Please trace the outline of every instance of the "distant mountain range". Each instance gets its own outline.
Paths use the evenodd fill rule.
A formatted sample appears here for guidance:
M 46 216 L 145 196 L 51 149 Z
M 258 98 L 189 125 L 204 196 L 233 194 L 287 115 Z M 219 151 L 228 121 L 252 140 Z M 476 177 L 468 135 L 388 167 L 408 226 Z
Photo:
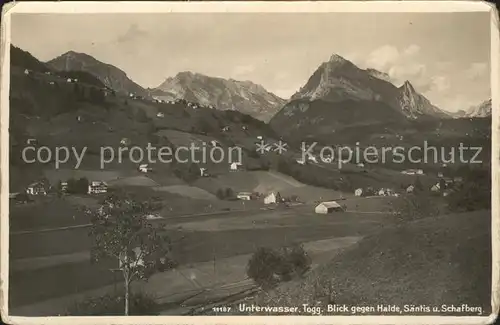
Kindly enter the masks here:
M 174 99 L 183 99 L 205 105 L 212 105 L 221 110 L 236 110 L 262 120 L 267 121 L 285 104 L 285 100 L 268 91 L 261 86 L 249 81 L 242 81 L 212 77 L 197 73 L 187 71 L 178 73 L 175 77 L 168 78 L 160 85 L 156 88 L 150 90 L 151 95 L 161 99 L 171 100 Z
M 489 99 L 485 101 L 484 101 L 477 105 L 474 105 L 465 110 L 461 110 L 457 112 L 452 113 L 453 118 L 479 118 L 490 117 L 492 114 L 492 101 L 493 100 Z
M 83 71 L 95 77 L 106 86 L 118 92 L 167 100 L 183 99 L 205 105 L 211 105 L 220 110 L 236 110 L 267 122 L 272 119 L 272 124 L 292 127 L 308 124 L 315 125 L 321 120 L 327 120 L 334 124 L 341 121 L 346 124 L 355 124 L 372 122 L 384 118 L 398 120 L 402 117 L 409 119 L 434 118 L 482 117 L 491 115 L 491 100 L 457 113 L 450 113 L 442 110 L 434 105 L 424 96 L 417 91 L 409 81 L 398 87 L 391 83 L 388 74 L 374 69 L 362 69 L 339 55 L 333 54 L 328 61 L 321 64 L 302 87 L 287 101 L 268 91 L 261 86 L 250 81 L 241 81 L 208 76 L 202 74 L 186 71 L 168 78 L 156 88 L 143 88 L 128 77 L 124 71 L 110 64 L 104 63 L 87 54 L 70 51 L 44 63 L 39 61 L 29 53 L 14 47 L 17 54 L 11 57 L 13 64 L 21 59 L 23 65 L 39 71 L 53 70 L 58 71 Z M 297 115 L 299 125 L 289 124 L 292 115 Z M 344 119 L 339 114 L 357 116 L 355 120 Z M 345 113 L 348 102 L 353 108 L 353 112 Z M 316 105 L 321 108 L 315 111 Z

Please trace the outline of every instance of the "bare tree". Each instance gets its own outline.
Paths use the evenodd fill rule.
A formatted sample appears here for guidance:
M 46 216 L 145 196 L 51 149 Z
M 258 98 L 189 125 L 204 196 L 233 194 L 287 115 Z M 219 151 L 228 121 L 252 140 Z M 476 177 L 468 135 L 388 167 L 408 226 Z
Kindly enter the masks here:
M 124 314 L 129 315 L 129 306 L 130 284 L 135 280 L 142 279 L 146 280 L 157 271 L 163 271 L 175 267 L 171 257 L 171 243 L 164 231 L 164 225 L 154 225 L 149 222 L 146 216 L 151 212 L 149 202 L 141 203 L 127 196 L 112 195 L 105 199 L 98 209 L 86 211 L 91 215 L 92 224 L 90 234 L 92 240 L 91 261 L 96 262 L 111 258 L 116 261 L 124 278 L 125 298 Z

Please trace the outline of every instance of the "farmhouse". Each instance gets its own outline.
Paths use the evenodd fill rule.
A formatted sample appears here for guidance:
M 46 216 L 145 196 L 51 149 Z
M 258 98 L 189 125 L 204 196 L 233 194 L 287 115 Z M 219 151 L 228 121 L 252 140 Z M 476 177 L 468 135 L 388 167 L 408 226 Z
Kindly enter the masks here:
M 264 198 L 264 204 L 269 204 L 278 203 L 282 201 L 282 200 L 281 196 L 279 192 L 272 192 Z
M 26 193 L 32 195 L 47 195 L 44 184 L 40 182 L 36 182 L 29 185 L 26 190 Z
M 414 189 L 414 187 L 415 186 L 411 185 L 407 187 L 406 192 L 409 193 L 413 193 Z
M 355 193 L 354 191 L 355 196 L 359 196 L 358 197 L 362 195 L 363 191 L 361 188 L 359 188 L 355 190 Z
M 364 164 L 363 163 L 359 163 L 358 162 L 357 167 L 364 168 Z
M 107 192 L 108 184 L 102 181 L 91 181 L 89 185 L 88 186 L 88 194 L 96 194 L 105 193 Z
M 67 78 L 66 82 L 69 83 L 73 82 L 72 81 L 72 79 L 71 78 Z
M 211 140 L 210 142 L 213 147 L 217 147 L 219 144 L 217 140 Z
M 226 126 L 222 128 L 223 133 L 224 132 L 229 131 L 229 127 L 227 126 Z
M 253 199 L 253 196 L 251 192 L 240 192 L 237 194 L 237 198 L 241 200 L 246 200 L 248 201 Z
M 30 71 L 27 69 L 25 69 L 24 72 L 25 75 L 29 75 Z
M 378 195 L 381 196 L 386 196 L 386 190 L 383 188 L 382 188 L 378 191 Z
M 438 172 L 437 176 L 440 178 L 443 178 L 444 176 L 442 172 Z
M 344 210 L 337 202 L 333 201 L 325 201 L 327 202 L 322 202 L 315 207 L 315 213 L 321 214 L 325 214 L 344 211 Z
M 164 113 L 160 112 L 158 112 L 157 115 L 158 118 L 163 118 L 164 117 Z
M 258 141 L 259 140 L 263 140 L 263 137 L 261 136 L 257 136 Z

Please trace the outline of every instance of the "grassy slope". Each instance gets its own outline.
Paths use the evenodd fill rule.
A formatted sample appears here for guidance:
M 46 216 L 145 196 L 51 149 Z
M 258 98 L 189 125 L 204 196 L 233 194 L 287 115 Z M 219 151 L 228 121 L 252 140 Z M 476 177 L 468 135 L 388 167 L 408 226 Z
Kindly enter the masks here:
M 261 304 L 266 303 L 274 304 L 279 301 L 286 305 L 299 305 L 324 299 L 317 288 L 333 287 L 336 293 L 334 300 L 336 304 L 359 305 L 396 304 L 400 306 L 406 304 L 423 304 L 434 306 L 466 303 L 470 306 L 480 306 L 486 311 L 483 315 L 488 315 L 490 310 L 491 274 L 491 211 L 479 211 L 470 213 L 444 216 L 434 219 L 426 219 L 410 223 L 398 228 L 392 227 L 365 238 L 355 245 L 348 248 L 329 263 L 316 270 L 303 281 L 296 283 L 290 283 L 280 288 L 269 297 L 266 295 L 257 297 Z

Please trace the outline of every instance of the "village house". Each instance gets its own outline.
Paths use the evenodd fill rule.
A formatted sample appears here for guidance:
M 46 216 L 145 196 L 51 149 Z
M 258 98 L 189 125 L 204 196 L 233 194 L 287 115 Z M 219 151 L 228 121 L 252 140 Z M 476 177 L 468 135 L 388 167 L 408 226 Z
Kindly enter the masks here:
M 431 192 L 438 192 L 442 189 L 440 188 L 441 186 L 439 182 L 437 183 L 430 188 Z
M 296 159 L 296 162 L 301 165 L 305 165 L 306 163 L 306 161 L 302 159 Z
M 226 132 L 229 131 L 229 127 L 228 126 L 224 126 L 222 129 L 222 132 Z
M 241 200 L 246 200 L 248 201 L 253 199 L 254 197 L 252 193 L 250 192 L 240 192 L 237 194 L 237 198 Z
M 31 139 L 27 139 L 26 143 L 29 145 L 35 145 L 37 144 L 37 140 L 33 138 L 29 138 Z
M 147 173 L 153 169 L 149 167 L 148 168 L 148 164 L 142 164 L 140 165 L 139 165 L 138 169 L 140 172 Z
M 463 178 L 461 177 L 454 177 L 453 180 L 454 183 L 459 183 L 463 182 Z
M 68 182 L 62 182 L 60 183 L 61 189 L 60 187 L 61 192 L 66 193 L 68 189 Z
M 208 176 L 207 169 L 205 168 L 201 168 L 203 167 L 199 168 L 200 170 L 200 177 L 206 177 Z
M 157 115 L 158 118 L 163 118 L 164 117 L 164 113 L 160 112 L 158 112 Z
M 311 154 L 310 154 L 307 159 L 310 161 L 315 162 L 313 163 L 317 163 L 317 160 L 315 156 Z
M 357 167 L 364 168 L 364 164 L 363 163 L 359 163 L 358 162 Z
M 47 194 L 46 191 L 44 184 L 40 182 L 36 182 L 29 185 L 26 190 L 26 193 L 30 195 L 45 195 Z
M 381 188 L 378 192 L 378 196 L 386 196 L 386 192 L 384 188 Z
M 29 75 L 30 73 L 31 72 L 27 69 L 25 69 L 24 72 L 25 75 Z
M 72 79 L 71 78 L 67 78 L 66 82 L 69 83 L 73 82 L 72 81 Z
M 445 177 L 444 176 L 442 172 L 438 172 L 437 175 L 437 177 L 441 178 Z
M 279 192 L 273 192 L 269 194 L 264 198 L 264 204 L 271 204 L 278 203 L 282 201 L 282 198 Z
M 48 83 L 51 85 L 55 85 L 55 83 L 56 82 L 52 81 Z
M 122 141 L 121 139 L 120 144 L 126 146 L 130 145 L 131 141 L 127 138 L 122 138 Z
M 406 192 L 409 193 L 413 193 L 415 187 L 413 186 L 415 185 L 410 185 L 406 188 Z
M 88 186 L 88 194 L 97 194 L 106 193 L 108 188 L 108 186 L 106 182 L 100 181 L 91 181 L 89 185 Z
M 326 202 L 322 202 L 315 207 L 315 213 L 320 214 L 326 214 L 336 212 L 341 212 L 345 210 L 335 201 L 324 201 Z
M 247 130 L 247 126 L 242 126 L 242 130 Z
M 230 165 L 230 171 L 238 171 L 240 166 L 241 166 L 241 163 L 237 162 L 232 162 Z
M 220 145 L 219 144 L 217 140 L 211 140 L 210 142 L 212 146 L 212 147 L 216 147 Z
M 322 160 L 324 163 L 332 163 L 333 159 L 332 158 L 327 156 L 328 157 L 323 157 Z
M 356 195 L 354 196 L 360 197 L 362 195 L 363 191 L 361 188 L 357 188 L 359 189 L 356 189 L 354 193 Z
M 263 137 L 261 136 L 257 136 L 258 141 L 259 140 L 263 140 Z

